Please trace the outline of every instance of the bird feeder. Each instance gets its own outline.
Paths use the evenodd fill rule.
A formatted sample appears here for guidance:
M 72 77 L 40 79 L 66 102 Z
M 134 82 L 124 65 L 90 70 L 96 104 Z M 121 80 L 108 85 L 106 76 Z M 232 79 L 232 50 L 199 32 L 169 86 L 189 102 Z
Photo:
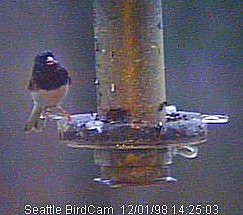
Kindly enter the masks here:
M 57 124 L 60 135 L 60 141 L 70 147 L 82 150 L 94 150 L 94 162 L 100 167 L 100 175 L 94 181 L 114 187 L 125 185 L 150 185 L 177 181 L 170 175 L 170 167 L 176 154 L 188 158 L 196 158 L 198 150 L 197 145 L 205 143 L 207 139 L 207 123 L 225 123 L 229 120 L 227 116 L 217 115 L 212 116 L 194 112 L 178 111 L 175 106 L 167 106 L 166 101 L 165 70 L 164 59 L 162 8 L 160 0 L 151 1 L 143 0 L 95 0 L 93 6 L 94 18 L 94 46 L 96 65 L 96 78 L 94 82 L 97 90 L 97 113 L 77 114 L 71 116 L 71 121 L 60 117 Z

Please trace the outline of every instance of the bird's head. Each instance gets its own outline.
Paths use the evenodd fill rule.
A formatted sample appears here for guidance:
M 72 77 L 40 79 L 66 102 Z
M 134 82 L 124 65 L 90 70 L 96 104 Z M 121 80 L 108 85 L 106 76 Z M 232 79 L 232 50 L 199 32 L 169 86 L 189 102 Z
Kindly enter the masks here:
M 58 62 L 55 57 L 53 53 L 50 51 L 47 51 L 43 52 L 39 54 L 35 57 L 35 66 L 37 70 L 41 70 L 47 67 L 52 66 L 57 64 Z

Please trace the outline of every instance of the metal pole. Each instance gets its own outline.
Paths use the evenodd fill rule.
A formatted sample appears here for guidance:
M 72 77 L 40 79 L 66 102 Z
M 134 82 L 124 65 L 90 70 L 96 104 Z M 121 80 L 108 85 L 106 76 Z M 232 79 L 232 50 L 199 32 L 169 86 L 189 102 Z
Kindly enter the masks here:
M 94 26 L 95 34 L 95 42 L 97 85 L 98 107 L 98 111 L 103 117 L 117 119 L 129 117 L 129 119 L 136 121 L 145 121 L 155 123 L 162 121 L 164 116 L 158 111 L 159 105 L 166 101 L 165 90 L 164 59 L 162 12 L 161 0 L 147 1 L 149 0 L 95 0 L 94 3 L 95 22 Z

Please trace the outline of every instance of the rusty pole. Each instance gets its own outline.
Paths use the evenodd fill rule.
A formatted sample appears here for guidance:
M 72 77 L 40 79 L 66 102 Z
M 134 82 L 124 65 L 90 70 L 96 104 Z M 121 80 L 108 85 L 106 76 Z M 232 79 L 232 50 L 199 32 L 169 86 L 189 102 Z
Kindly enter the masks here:
M 144 121 L 153 123 L 157 123 L 163 121 L 163 114 L 158 111 L 160 104 L 166 101 L 165 90 L 164 59 L 162 12 L 161 0 L 156 0 L 152 1 L 146 0 L 94 0 L 94 8 L 95 22 L 94 26 L 95 36 L 95 42 L 97 85 L 97 93 L 98 111 L 102 116 L 107 118 L 118 119 L 126 117 L 134 121 Z

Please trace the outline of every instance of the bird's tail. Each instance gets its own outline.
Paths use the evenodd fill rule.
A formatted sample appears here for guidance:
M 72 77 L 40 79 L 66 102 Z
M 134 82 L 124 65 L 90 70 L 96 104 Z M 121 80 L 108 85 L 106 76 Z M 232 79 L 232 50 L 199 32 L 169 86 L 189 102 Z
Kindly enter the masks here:
M 37 132 L 41 132 L 46 127 L 46 123 L 47 119 L 45 117 L 41 118 L 41 114 L 43 113 L 43 108 L 37 105 L 34 105 L 34 106 L 27 122 L 26 123 L 24 131 L 26 132 L 30 132 L 32 131 Z

